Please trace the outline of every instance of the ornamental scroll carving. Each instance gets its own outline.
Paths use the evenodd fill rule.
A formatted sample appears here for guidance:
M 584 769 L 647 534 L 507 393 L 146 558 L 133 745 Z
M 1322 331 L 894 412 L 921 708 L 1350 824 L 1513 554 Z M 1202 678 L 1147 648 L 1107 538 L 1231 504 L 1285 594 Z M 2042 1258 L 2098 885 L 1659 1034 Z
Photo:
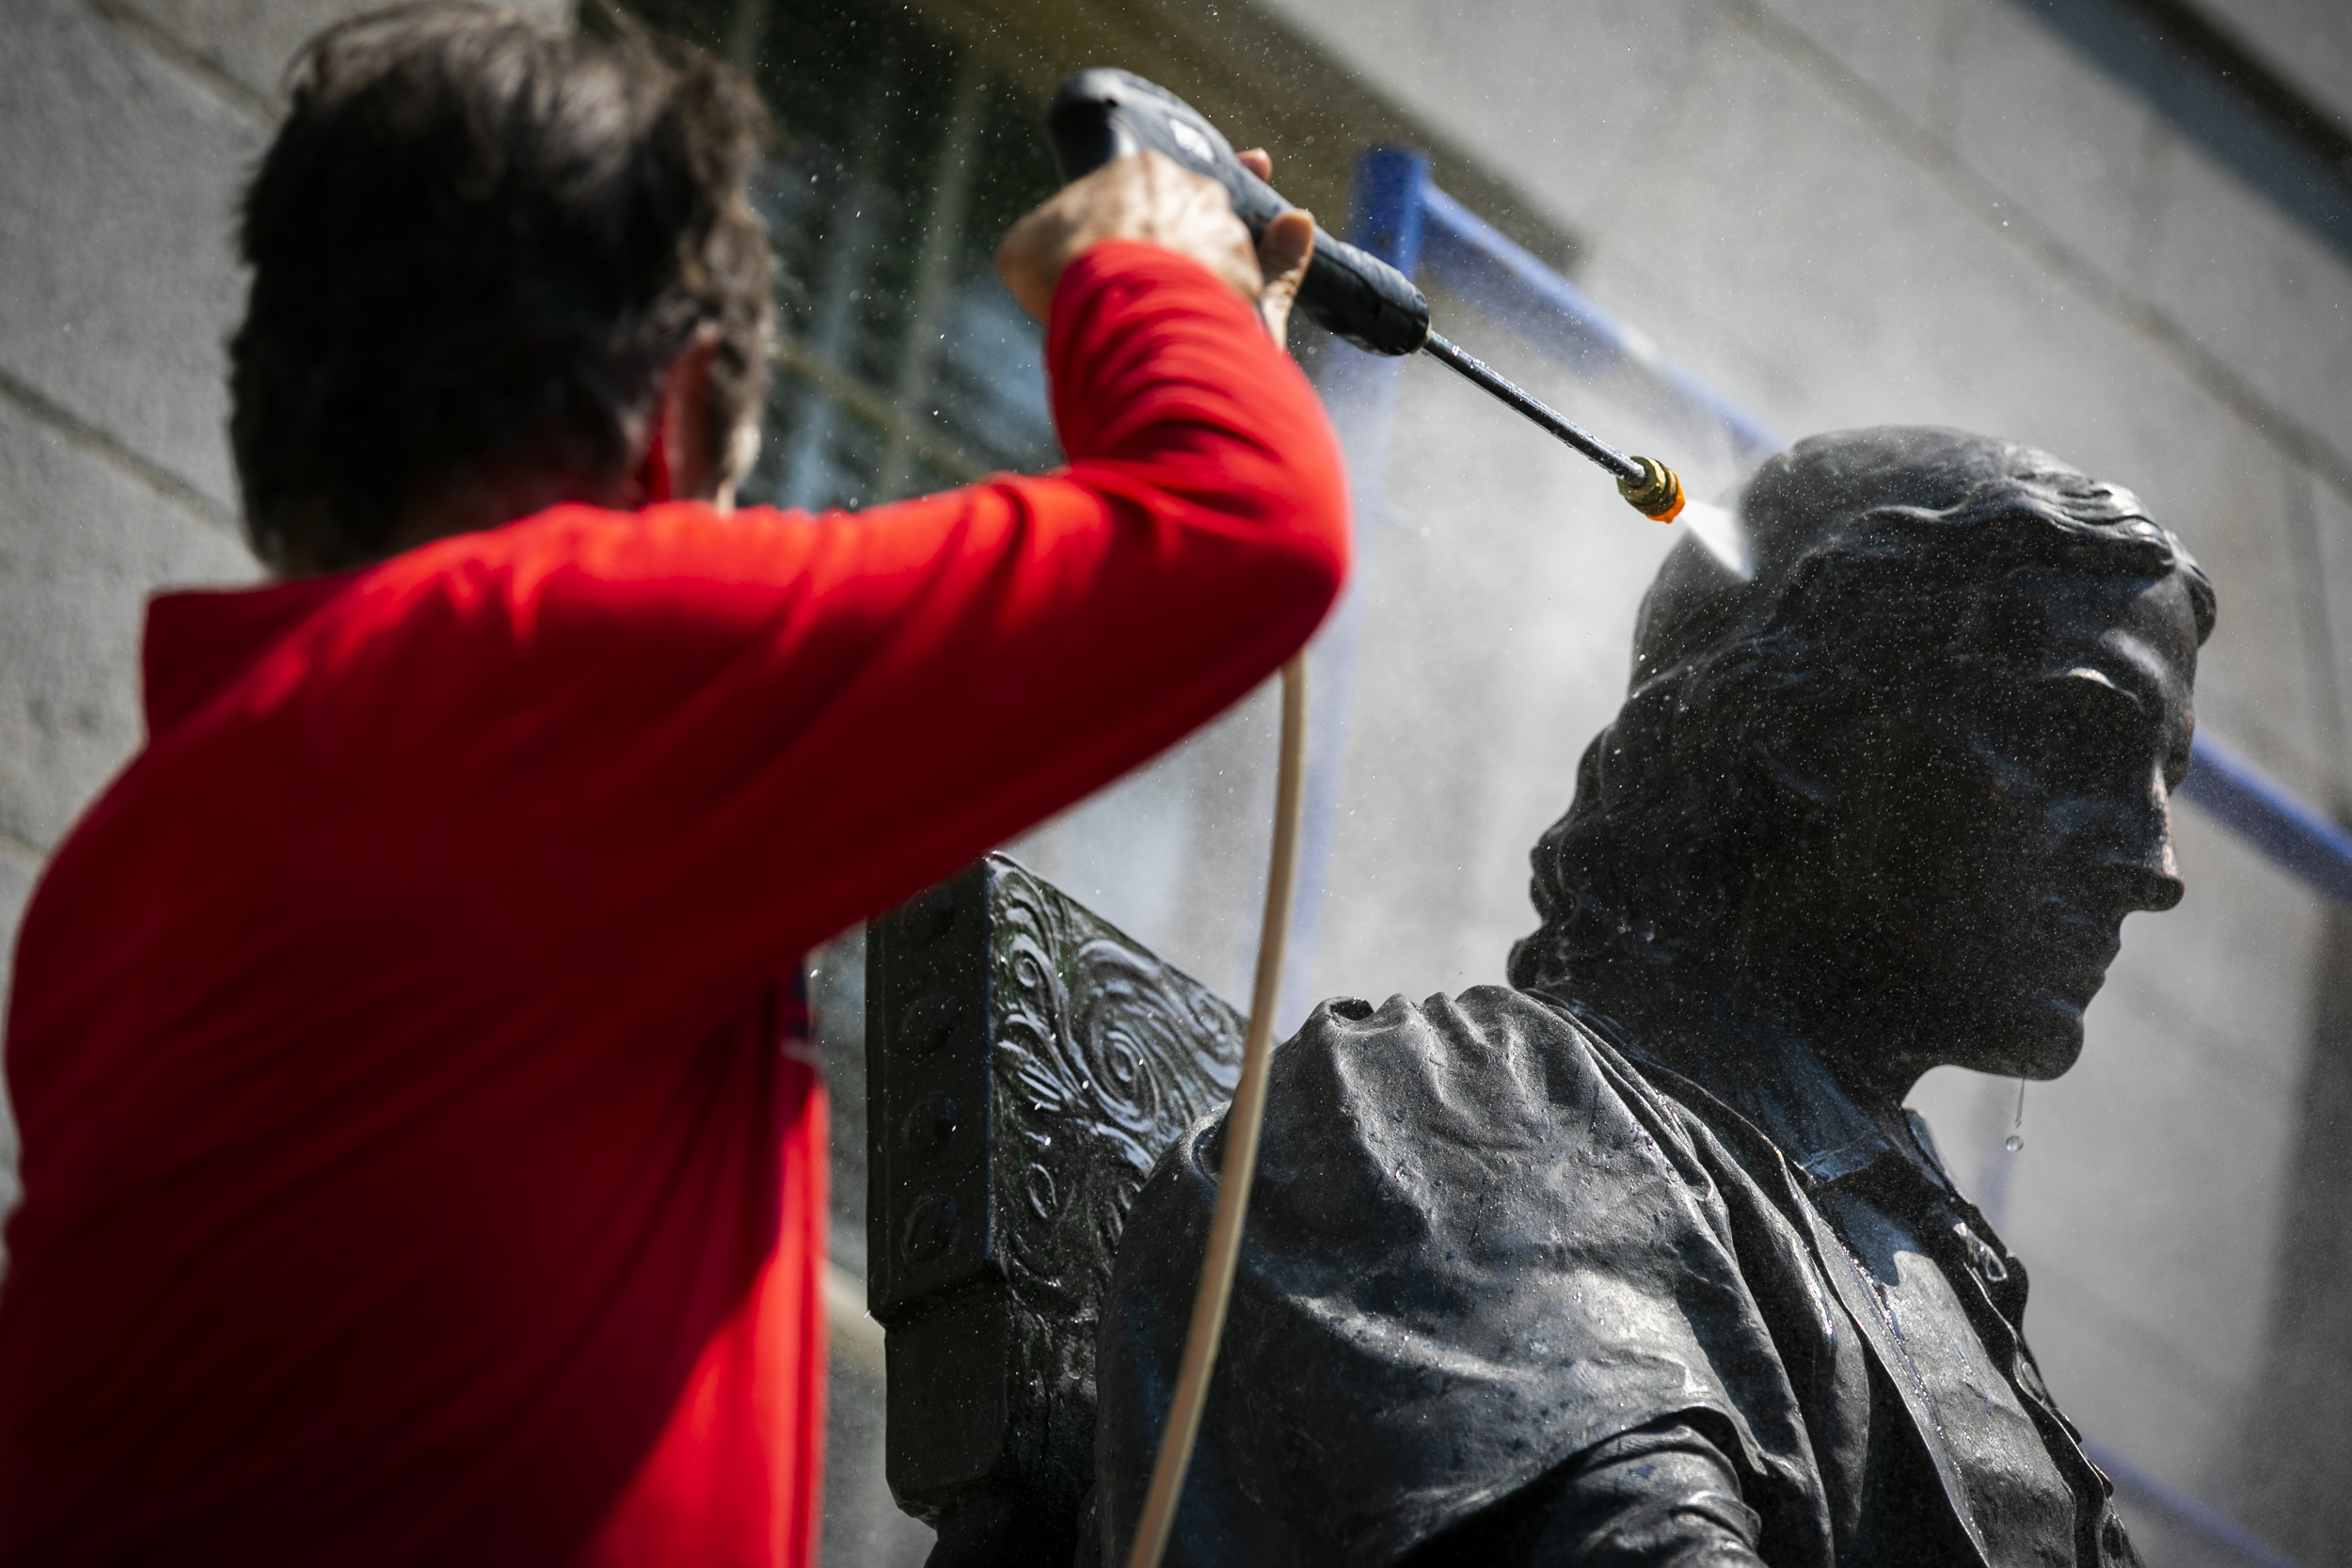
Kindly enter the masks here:
M 1096 1323 L 1128 1208 L 1157 1158 L 1186 1127 L 1225 1105 L 1237 1084 L 1245 1020 L 1215 994 L 1042 880 L 1006 860 L 990 862 L 990 974 L 993 1101 L 991 1133 L 1001 1261 L 1011 1288 L 1015 1376 L 1041 1396 L 1045 1469 L 1090 1476 Z
M 1244 1020 L 1208 990 L 1023 868 L 1003 861 L 993 865 L 991 963 L 997 1157 L 1020 1165 L 1018 1180 L 997 1185 L 1008 1205 L 1007 1259 L 1015 1287 L 1040 1311 L 1091 1311 L 1115 1251 L 1127 1206 L 1160 1153 L 1190 1124 L 1225 1105 L 1237 1084 Z
M 977 1563 L 1069 1560 L 1081 1502 L 1092 1479 L 1096 1328 L 1127 1212 L 1156 1159 L 1189 1125 L 1223 1107 L 1237 1084 L 1244 1020 L 1206 989 L 1023 867 L 994 855 L 871 924 L 867 943 L 869 1307 L 885 1326 L 889 1347 L 889 1481 L 901 1506 L 938 1526 L 949 1561 Z

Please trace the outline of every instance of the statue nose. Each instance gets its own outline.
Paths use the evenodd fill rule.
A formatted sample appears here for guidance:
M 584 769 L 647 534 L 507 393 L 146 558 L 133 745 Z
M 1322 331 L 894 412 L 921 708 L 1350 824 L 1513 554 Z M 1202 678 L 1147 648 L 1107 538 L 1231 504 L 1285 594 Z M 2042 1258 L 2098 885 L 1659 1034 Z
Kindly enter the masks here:
M 2103 868 L 2114 879 L 2131 909 L 2161 911 L 2176 906 L 2185 894 L 2185 884 L 2180 874 L 2171 832 L 2169 787 L 2160 769 L 2153 769 L 2145 789 L 2114 815 L 2112 832 L 2099 858 Z
M 2134 908 L 2154 911 L 2168 911 L 2177 905 L 2185 895 L 2185 883 L 2172 868 L 2168 845 L 2168 851 L 2162 866 L 2133 866 L 2131 870 L 2136 886 L 2132 903 Z

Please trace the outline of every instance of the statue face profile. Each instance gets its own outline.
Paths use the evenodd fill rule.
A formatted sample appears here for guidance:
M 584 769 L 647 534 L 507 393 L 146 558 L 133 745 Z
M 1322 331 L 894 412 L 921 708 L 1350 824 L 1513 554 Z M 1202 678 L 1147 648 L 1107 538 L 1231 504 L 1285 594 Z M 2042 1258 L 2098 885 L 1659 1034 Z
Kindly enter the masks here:
M 1535 849 L 1535 898 L 1546 924 L 1514 951 L 1512 979 L 1659 1024 L 1720 1025 L 1731 1007 L 1767 1014 L 1894 1089 L 1945 1062 L 2002 1074 L 2055 1077 L 2080 1053 L 2083 1014 L 2117 952 L 2124 915 L 2173 906 L 2183 894 L 2170 842 L 2168 796 L 2186 769 L 2196 656 L 2213 620 L 2213 590 L 2191 558 L 2123 492 L 2023 446 L 1947 431 L 1897 428 L 1819 436 L 1767 463 L 1740 498 L 1755 573 L 1737 578 L 1690 543 L 1671 556 L 1643 610 L 1631 694 L 1583 760 L 1575 805 Z
M 2128 913 L 2171 908 L 2183 895 L 2170 838 L 2169 795 L 2187 768 L 2197 619 L 2180 577 L 2085 582 L 2035 571 L 2000 586 L 2003 630 L 1982 662 L 1922 673 L 1901 705 L 1872 727 L 1841 768 L 1803 781 L 1828 798 L 1830 861 L 1810 891 L 1818 904 L 1775 900 L 1787 935 L 1781 958 L 1844 971 L 1843 998 L 1883 1035 L 1898 1018 L 1905 1034 L 1931 1033 L 1943 1042 L 1942 1059 L 1979 1070 L 2050 1078 L 2069 1069 L 2081 1048 L 2083 1011 L 2102 985 Z

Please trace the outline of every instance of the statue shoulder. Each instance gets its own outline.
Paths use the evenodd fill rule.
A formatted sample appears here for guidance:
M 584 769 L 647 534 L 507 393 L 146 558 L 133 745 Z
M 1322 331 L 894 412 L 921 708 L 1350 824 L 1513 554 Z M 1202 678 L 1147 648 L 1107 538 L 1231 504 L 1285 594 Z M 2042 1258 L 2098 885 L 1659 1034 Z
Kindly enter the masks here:
M 1597 1192 L 1581 1180 L 1605 1172 L 1619 1196 L 1647 1190 L 1682 1211 L 1714 1185 L 1680 1107 L 1659 1094 L 1624 1055 L 1553 1003 L 1506 987 L 1480 987 L 1449 998 L 1327 1001 L 1274 1055 L 1252 1227 L 1279 1227 L 1274 1215 L 1291 1209 L 1308 1228 L 1342 1222 L 1372 1246 L 1365 1221 L 1383 1213 L 1406 1233 L 1442 1233 L 1440 1213 L 1464 1201 L 1485 1206 L 1506 1192 L 1514 1205 L 1566 1180 L 1570 1191 Z M 1221 1148 L 1221 1123 L 1200 1126 L 1184 1141 L 1194 1173 L 1210 1187 Z
M 1199 1538 L 1281 1542 L 1256 1560 L 1386 1562 L 1569 1455 L 1654 1418 L 1703 1409 L 1721 1416 L 1751 1470 L 1762 1464 L 1751 1418 L 1776 1433 L 1788 1425 L 1772 1338 L 1742 1278 L 1732 1222 L 1705 1148 L 1681 1132 L 1676 1104 L 1652 1089 L 1623 1053 L 1550 1002 L 1507 988 L 1476 988 L 1451 998 L 1327 1001 L 1276 1053 L 1249 1221 L 1217 1376 L 1185 1509 Z M 1130 1528 L 1165 1411 L 1221 1166 L 1221 1118 L 1196 1124 L 1164 1158 L 1132 1211 L 1103 1323 L 1098 1471 L 1114 1533 Z M 1329 1451 L 1332 1432 L 1349 1433 L 1345 1458 Z
M 1302 1131 L 1297 1118 L 1359 1123 L 1366 1118 L 1412 1126 L 1418 1132 L 1469 1135 L 1479 1142 L 1512 1141 L 1540 1130 L 1549 1141 L 1561 1138 L 1563 1109 L 1580 1105 L 1591 1114 L 1607 1102 L 1617 1119 L 1629 1096 L 1642 1103 L 1642 1120 L 1655 1119 L 1662 1103 L 1631 1061 L 1557 1004 L 1515 988 L 1483 985 L 1451 997 L 1436 994 L 1418 1003 L 1397 994 L 1376 1007 L 1367 1000 L 1341 998 L 1324 1002 L 1275 1056 L 1270 1111 L 1287 1135 Z

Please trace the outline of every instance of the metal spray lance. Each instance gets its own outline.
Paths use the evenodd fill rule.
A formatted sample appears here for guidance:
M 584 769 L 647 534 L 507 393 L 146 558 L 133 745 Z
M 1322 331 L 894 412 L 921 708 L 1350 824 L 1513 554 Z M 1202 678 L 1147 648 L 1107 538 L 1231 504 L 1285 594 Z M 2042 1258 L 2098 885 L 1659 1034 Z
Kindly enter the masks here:
M 1622 452 L 1576 425 L 1432 329 L 1429 302 L 1409 278 L 1387 262 L 1318 230 L 1311 257 L 1294 308 L 1318 325 L 1366 352 L 1391 357 L 1422 352 L 1441 362 L 1612 474 L 1623 498 L 1640 513 L 1671 524 L 1685 507 L 1682 484 L 1675 471 L 1656 459 Z M 1062 81 L 1047 112 L 1047 131 L 1063 178 L 1072 181 L 1118 157 L 1150 148 L 1220 183 L 1254 239 L 1293 205 L 1241 164 L 1226 136 L 1184 101 L 1156 85 L 1121 70 L 1099 69 L 1075 72 Z

